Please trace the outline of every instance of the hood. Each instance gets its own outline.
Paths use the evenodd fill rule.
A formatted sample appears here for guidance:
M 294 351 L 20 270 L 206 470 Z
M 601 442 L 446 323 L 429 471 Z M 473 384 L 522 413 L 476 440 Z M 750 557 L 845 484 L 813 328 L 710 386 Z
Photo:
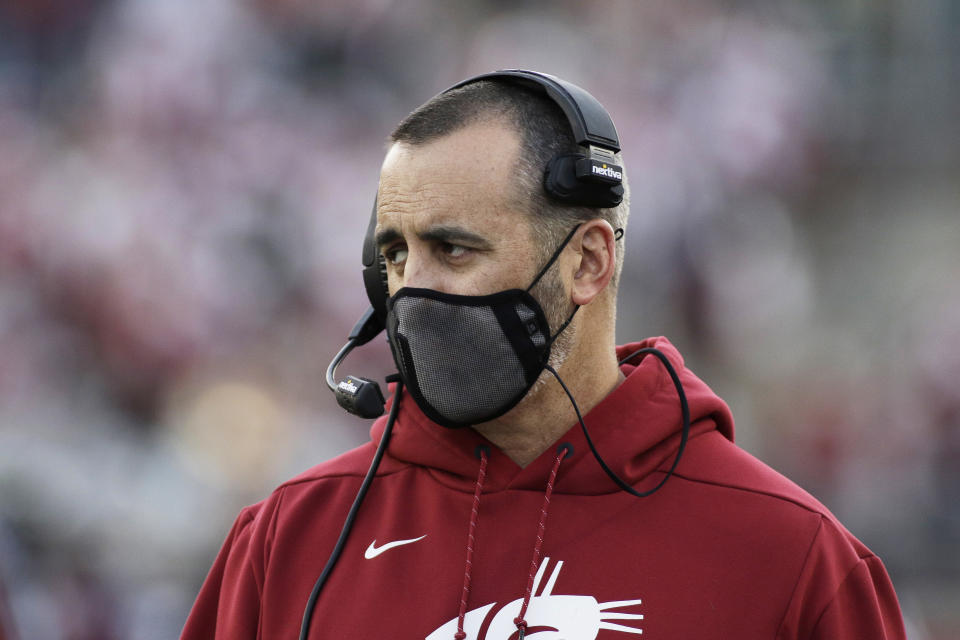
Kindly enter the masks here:
M 607 465 L 621 478 L 641 491 L 652 488 L 663 476 L 655 471 L 669 469 L 680 443 L 682 427 L 680 403 L 676 389 L 666 369 L 654 355 L 638 356 L 620 367 L 626 379 L 583 418 L 591 438 Z M 484 493 L 517 488 L 542 491 L 556 456 L 555 445 L 523 469 L 473 429 L 450 429 L 432 423 L 405 390 L 389 447 L 380 469 L 381 473 L 388 473 L 407 463 L 429 468 L 439 482 L 466 492 L 473 492 L 478 470 L 477 446 L 483 445 L 491 448 Z M 666 338 L 658 337 L 617 347 L 617 356 L 622 359 L 638 349 L 654 347 L 660 350 L 676 369 L 688 400 L 691 419 L 690 439 L 715 429 L 733 441 L 733 420 L 728 406 L 703 382 L 685 367 L 681 355 Z M 579 425 L 576 421 L 558 442 L 572 444 L 574 453 L 565 460 L 554 491 L 561 494 L 597 495 L 618 492 L 618 488 L 603 471 L 592 454 Z M 382 417 L 373 424 L 370 436 L 378 442 L 386 423 L 386 417 Z

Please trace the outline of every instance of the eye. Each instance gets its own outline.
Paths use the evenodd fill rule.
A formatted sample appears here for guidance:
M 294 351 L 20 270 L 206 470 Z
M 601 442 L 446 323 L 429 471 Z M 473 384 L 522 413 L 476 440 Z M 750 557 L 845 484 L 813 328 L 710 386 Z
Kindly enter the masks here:
M 446 256 L 455 259 L 463 257 L 469 252 L 469 248 L 459 245 L 448 243 L 443 243 L 442 249 Z
M 408 255 L 408 251 L 407 247 L 403 245 L 392 247 L 386 250 L 383 254 L 388 263 L 395 266 L 401 266 L 406 260 Z

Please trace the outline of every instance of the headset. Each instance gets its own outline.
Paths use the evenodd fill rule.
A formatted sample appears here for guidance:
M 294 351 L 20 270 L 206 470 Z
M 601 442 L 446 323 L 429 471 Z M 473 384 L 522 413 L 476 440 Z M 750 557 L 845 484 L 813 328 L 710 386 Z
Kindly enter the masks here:
M 550 75 L 532 71 L 514 69 L 479 75 L 461 82 L 441 93 L 445 93 L 482 80 L 488 80 L 512 84 L 544 94 L 561 108 L 567 119 L 581 153 L 558 154 L 550 160 L 544 170 L 543 188 L 550 199 L 569 205 L 602 208 L 616 207 L 623 200 L 622 167 L 615 163 L 615 154 L 620 151 L 618 134 L 608 113 L 594 97 L 580 87 Z M 375 200 L 363 245 L 363 279 L 370 305 L 349 334 L 348 341 L 331 362 L 326 373 L 327 384 L 336 395 L 339 404 L 349 412 L 364 418 L 375 418 L 383 414 L 385 402 L 378 384 L 366 378 L 349 375 L 337 384 L 334 380 L 335 370 L 352 349 L 368 342 L 385 329 L 389 294 L 387 286 L 386 262 L 375 244 L 376 206 Z M 352 528 L 353 523 L 387 448 L 400 403 L 398 398 L 393 404 L 380 441 L 370 466 L 352 505 L 333 550 L 308 599 L 301 626 L 300 640 L 307 640 L 314 608 L 324 585 L 335 566 Z M 641 354 L 654 354 L 667 370 L 677 390 L 683 423 L 681 440 L 672 467 L 654 488 L 640 493 L 619 478 L 605 463 L 594 445 L 572 394 L 555 370 L 549 364 L 545 367 L 554 375 L 570 400 L 591 451 L 606 474 L 624 491 L 639 498 L 650 496 L 661 488 L 676 469 L 686 445 L 690 429 L 690 412 L 681 381 L 666 356 L 656 349 L 648 347 L 640 349 L 621 360 L 622 364 Z M 387 377 L 387 382 L 396 382 L 396 398 L 402 393 L 403 381 L 398 373 Z M 622 230 L 617 229 L 617 240 L 622 236 Z
M 550 160 L 544 170 L 543 188 L 550 199 L 563 204 L 599 208 L 615 207 L 622 202 L 624 191 L 622 183 L 623 169 L 615 161 L 620 148 L 619 137 L 611 117 L 599 101 L 581 87 L 551 75 L 528 70 L 508 69 L 479 75 L 462 81 L 443 91 L 441 95 L 480 81 L 493 81 L 518 86 L 544 95 L 560 107 L 568 122 L 580 152 L 559 154 Z M 376 381 L 357 376 L 348 376 L 338 383 L 334 379 L 336 368 L 355 347 L 365 344 L 385 329 L 388 297 L 386 262 L 375 244 L 376 214 L 376 199 L 364 239 L 362 253 L 363 281 L 371 307 L 362 315 L 348 336 L 348 341 L 329 365 L 326 375 L 327 385 L 335 394 L 340 405 L 349 412 L 364 418 L 376 418 L 384 413 L 385 400 Z

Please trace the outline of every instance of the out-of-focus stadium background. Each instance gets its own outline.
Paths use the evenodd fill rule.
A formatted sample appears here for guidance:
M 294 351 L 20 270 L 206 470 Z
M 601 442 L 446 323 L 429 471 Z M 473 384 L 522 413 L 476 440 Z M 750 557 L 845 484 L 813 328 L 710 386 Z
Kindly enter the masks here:
M 340 411 L 323 384 L 323 369 L 364 307 L 358 257 L 387 133 L 401 117 L 436 92 L 469 75 L 508 66 L 545 70 L 585 86 L 606 104 L 620 128 L 633 195 L 618 331 L 621 342 L 665 333 L 734 409 L 741 444 L 818 496 L 885 561 L 897 588 L 913 640 L 960 638 L 960 58 L 960 4 L 949 0 L 836 0 L 815 2 L 672 0 L 585 2 L 328 0 L 7 0 L 0 4 L 0 577 L 17 637 L 32 640 L 148 640 L 175 637 L 236 512 L 291 475 L 367 439 L 367 424 Z M 349 371 L 381 376 L 390 371 L 389 353 L 380 341 L 351 358 Z

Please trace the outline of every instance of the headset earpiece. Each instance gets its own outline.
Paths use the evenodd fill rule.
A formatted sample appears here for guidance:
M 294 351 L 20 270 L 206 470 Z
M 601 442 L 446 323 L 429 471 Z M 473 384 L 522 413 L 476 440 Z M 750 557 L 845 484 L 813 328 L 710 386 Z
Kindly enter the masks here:
M 362 258 L 363 266 L 363 280 L 367 295 L 373 309 L 373 316 L 370 321 L 377 324 L 379 328 L 378 333 L 385 327 L 387 310 L 387 300 L 389 296 L 387 281 L 387 275 L 385 259 L 376 246 L 375 235 L 376 223 L 377 199 L 375 198 L 363 245 Z
M 622 201 L 624 190 L 620 181 L 612 184 L 609 181 L 595 178 L 590 173 L 596 165 L 598 171 L 608 172 L 622 177 L 622 168 L 616 165 L 604 163 L 597 165 L 596 161 L 581 154 L 555 156 L 548 164 L 544 173 L 544 188 L 550 198 L 563 203 L 578 206 L 608 208 L 617 206 Z

